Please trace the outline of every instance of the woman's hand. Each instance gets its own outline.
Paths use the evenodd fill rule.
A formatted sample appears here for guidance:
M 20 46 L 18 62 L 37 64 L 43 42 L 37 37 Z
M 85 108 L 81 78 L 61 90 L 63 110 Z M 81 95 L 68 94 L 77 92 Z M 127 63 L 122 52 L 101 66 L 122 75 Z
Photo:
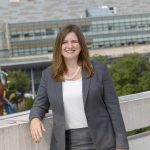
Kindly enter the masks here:
M 37 118 L 35 118 L 31 120 L 30 127 L 31 134 L 33 141 L 36 141 L 34 142 L 39 143 L 42 139 L 43 137 L 42 132 L 44 131 L 45 133 L 46 130 L 41 120 Z

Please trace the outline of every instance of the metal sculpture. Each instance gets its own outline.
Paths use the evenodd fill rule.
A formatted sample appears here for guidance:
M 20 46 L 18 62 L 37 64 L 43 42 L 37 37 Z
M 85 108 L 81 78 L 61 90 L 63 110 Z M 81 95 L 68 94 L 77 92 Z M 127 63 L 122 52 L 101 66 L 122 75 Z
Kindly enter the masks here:
M 0 116 L 3 115 L 3 98 L 2 100 L 3 96 L 3 89 L 2 84 L 0 79 Z
M 3 115 L 4 113 L 4 109 L 8 115 L 9 114 L 16 112 L 16 104 L 14 104 L 11 102 L 12 98 L 12 94 L 9 96 L 8 84 L 7 79 L 8 74 L 6 72 L 2 71 L 0 71 L 0 115 Z

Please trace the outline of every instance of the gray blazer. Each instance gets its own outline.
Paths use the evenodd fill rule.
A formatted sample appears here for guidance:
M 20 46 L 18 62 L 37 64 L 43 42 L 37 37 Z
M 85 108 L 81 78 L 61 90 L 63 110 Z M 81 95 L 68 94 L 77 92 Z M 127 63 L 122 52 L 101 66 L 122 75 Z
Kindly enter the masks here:
M 96 147 L 96 150 L 116 150 L 116 148 L 124 148 L 129 149 L 126 132 L 119 105 L 118 98 L 115 91 L 114 87 L 113 82 L 109 74 L 105 65 L 99 62 L 95 61 L 91 63 L 93 63 L 94 69 L 94 76 L 89 78 L 85 78 L 82 74 L 82 88 L 84 105 L 89 131 L 93 141 Z M 39 88 L 37 95 L 36 100 L 31 110 L 29 120 L 36 117 L 42 120 L 48 111 L 50 105 L 53 112 L 53 129 L 51 145 L 51 150 L 65 150 L 65 122 L 63 102 L 62 89 L 62 82 L 57 82 L 53 80 L 51 76 L 52 72 L 51 71 L 51 66 L 42 72 L 42 76 Z

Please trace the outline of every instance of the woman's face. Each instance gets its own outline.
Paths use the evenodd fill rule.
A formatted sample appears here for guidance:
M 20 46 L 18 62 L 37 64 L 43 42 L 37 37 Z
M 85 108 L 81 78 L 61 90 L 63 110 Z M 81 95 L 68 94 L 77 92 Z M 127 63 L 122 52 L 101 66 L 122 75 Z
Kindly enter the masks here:
M 77 60 L 78 58 L 79 52 L 80 54 L 81 49 L 78 39 L 75 33 L 73 32 L 71 32 L 67 34 L 63 41 L 61 49 L 61 53 L 65 60 L 66 59 L 70 59 L 74 60 L 73 59 Z

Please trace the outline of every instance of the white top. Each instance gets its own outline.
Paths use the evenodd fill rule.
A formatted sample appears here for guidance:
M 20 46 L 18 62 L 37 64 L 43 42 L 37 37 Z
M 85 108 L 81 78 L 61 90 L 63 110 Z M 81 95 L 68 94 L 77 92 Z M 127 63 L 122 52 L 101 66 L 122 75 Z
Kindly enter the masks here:
M 85 115 L 83 99 L 82 92 L 82 77 L 81 79 L 73 81 L 69 81 L 67 80 L 62 83 L 63 89 L 63 100 L 64 104 L 65 122 L 66 130 L 71 129 L 81 128 L 89 126 L 87 124 L 86 116 Z

